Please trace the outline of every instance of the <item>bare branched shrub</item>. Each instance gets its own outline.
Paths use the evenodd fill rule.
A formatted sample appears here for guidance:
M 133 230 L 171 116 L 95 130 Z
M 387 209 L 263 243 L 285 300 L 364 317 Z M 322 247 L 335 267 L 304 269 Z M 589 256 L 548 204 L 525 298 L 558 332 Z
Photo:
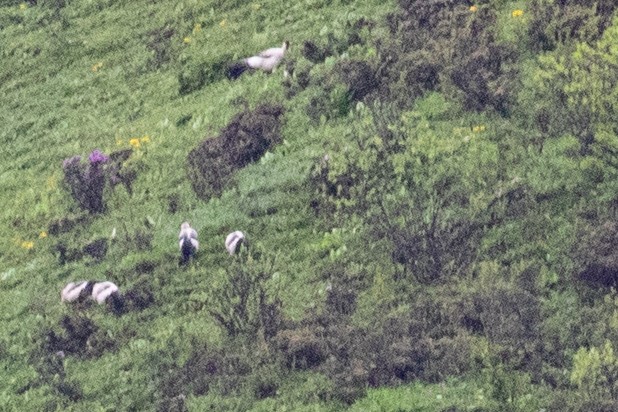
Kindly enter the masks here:
M 273 337 L 279 328 L 281 303 L 276 294 L 276 288 L 269 284 L 274 273 L 275 259 L 253 249 L 234 257 L 231 263 L 227 266 L 224 277 L 211 289 L 208 311 L 218 324 L 224 329 L 228 336 L 234 337 L 239 335 L 253 337 L 260 335 L 267 339 Z

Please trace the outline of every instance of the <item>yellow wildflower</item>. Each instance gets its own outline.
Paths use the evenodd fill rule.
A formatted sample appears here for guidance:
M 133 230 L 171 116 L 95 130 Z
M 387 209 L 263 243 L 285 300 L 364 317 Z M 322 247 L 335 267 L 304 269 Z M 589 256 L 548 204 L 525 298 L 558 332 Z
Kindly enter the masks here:
M 39 238 L 42 239 L 46 238 L 48 235 L 46 231 L 42 231 L 39 235 Z
M 224 28 L 227 24 L 227 19 L 223 19 L 219 24 L 220 27 Z
M 474 126 L 472 130 L 473 130 L 474 133 L 479 133 L 485 131 L 485 125 L 476 125 L 478 126 Z
M 21 246 L 23 249 L 30 250 L 34 248 L 34 242 L 32 241 L 23 241 L 22 243 L 21 241 Z
M 259 10 L 261 7 L 261 5 L 257 3 L 252 3 L 251 8 L 255 11 Z
M 198 33 L 202 30 L 202 27 L 200 23 L 197 23 L 194 25 L 193 32 L 194 35 Z
M 479 9 L 478 8 L 476 5 L 472 5 L 471 7 L 470 5 L 469 11 L 474 12 L 475 12 Z
M 147 135 L 146 135 L 141 138 L 140 137 L 140 142 L 142 143 L 146 143 L 150 142 L 150 137 Z
M 94 72 L 97 72 L 99 68 L 100 69 L 103 65 L 103 63 L 101 62 L 97 62 L 97 63 L 93 65 L 91 70 Z
M 184 43 L 187 44 L 191 43 L 192 39 L 189 37 L 185 37 L 183 40 Z
M 523 10 L 519 9 L 517 9 L 512 11 L 512 17 L 517 18 L 517 17 L 521 17 L 523 14 L 524 13 Z
M 49 176 L 46 181 L 46 187 L 48 191 L 54 191 L 57 187 L 57 180 L 55 176 L 53 175 L 51 176 Z
M 28 5 L 25 3 L 21 3 L 19 7 L 21 9 L 19 10 L 24 10 L 28 8 Z
M 138 138 L 133 138 L 129 140 L 129 144 L 133 147 L 135 148 L 139 148 L 141 144 L 140 143 L 140 139 Z

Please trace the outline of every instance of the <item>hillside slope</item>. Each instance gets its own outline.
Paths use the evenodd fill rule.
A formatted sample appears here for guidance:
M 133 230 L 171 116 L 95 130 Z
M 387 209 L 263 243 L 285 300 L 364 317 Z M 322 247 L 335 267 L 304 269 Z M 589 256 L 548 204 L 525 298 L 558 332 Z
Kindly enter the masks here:
M 0 255 L 0 402 L 8 410 L 612 410 L 616 408 L 618 373 L 618 269 L 616 212 L 618 139 L 614 128 L 618 24 L 612 1 L 401 1 L 396 3 L 307 0 L 291 4 L 275 1 L 92 1 L 35 0 L 0 4 L 1 92 Z M 60 303 L 60 290 L 77 279 L 115 281 L 125 299 L 123 314 L 114 314 L 105 305 Z M 228 63 L 286 41 L 292 45 L 283 65 L 272 74 L 247 73 L 233 82 L 224 76 Z M 199 231 L 200 251 L 188 266 L 179 265 L 178 231 L 185 220 Z M 235 229 L 245 231 L 250 246 L 235 256 L 227 255 L 224 237 Z

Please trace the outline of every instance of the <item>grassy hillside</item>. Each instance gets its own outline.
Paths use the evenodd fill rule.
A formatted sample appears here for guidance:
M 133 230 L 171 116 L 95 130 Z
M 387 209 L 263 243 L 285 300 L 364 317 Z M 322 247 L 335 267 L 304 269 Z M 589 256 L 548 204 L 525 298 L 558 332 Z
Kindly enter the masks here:
M 137 1 L 34 0 L 0 2 L 0 108 L 2 155 L 0 166 L 0 405 L 9 410 L 429 410 L 614 410 L 618 396 L 618 315 L 617 136 L 615 125 L 618 22 L 612 1 L 347 1 Z M 59 293 L 68 282 L 86 279 L 114 281 L 126 298 L 125 313 L 116 315 L 103 305 L 60 303 Z M 224 75 L 228 63 L 286 41 L 293 44 L 283 65 L 272 74 L 249 73 L 232 82 Z M 200 251 L 191 265 L 179 267 L 178 230 L 185 220 L 199 231 Z M 231 258 L 223 246 L 226 234 L 243 229 L 249 240 L 249 249 Z M 111 158 L 98 170 L 87 157 L 97 149 Z M 80 177 L 70 177 L 67 159 L 73 158 Z M 96 211 L 84 201 L 102 200 Z

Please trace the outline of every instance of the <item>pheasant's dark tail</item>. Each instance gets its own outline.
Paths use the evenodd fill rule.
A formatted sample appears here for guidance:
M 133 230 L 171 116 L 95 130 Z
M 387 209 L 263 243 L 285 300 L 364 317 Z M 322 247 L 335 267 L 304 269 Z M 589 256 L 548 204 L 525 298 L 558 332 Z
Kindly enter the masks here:
M 187 264 L 195 252 L 189 236 L 185 236 L 182 238 L 181 257 L 181 264 L 185 265 L 186 264 Z
M 234 80 L 241 76 L 249 67 L 244 61 L 240 61 L 232 63 L 231 62 L 228 66 L 226 75 L 227 74 L 228 79 Z

